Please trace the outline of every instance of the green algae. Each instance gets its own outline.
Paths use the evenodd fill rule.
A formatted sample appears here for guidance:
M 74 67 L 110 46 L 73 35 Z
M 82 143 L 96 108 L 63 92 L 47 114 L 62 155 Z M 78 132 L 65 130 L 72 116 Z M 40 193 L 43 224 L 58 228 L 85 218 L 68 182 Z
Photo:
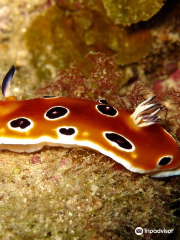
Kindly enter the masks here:
M 103 9 L 102 6 L 103 6 L 106 12 L 104 14 L 108 16 L 115 24 L 129 25 L 140 22 L 141 21 L 146 21 L 148 20 L 153 16 L 160 10 L 164 3 L 164 0 L 96 0 L 98 1 L 92 0 L 93 1 L 84 0 L 74 1 L 76 0 L 60 1 L 56 0 L 57 4 L 62 7 L 67 8 L 74 11 L 86 8 L 86 9 L 95 10 L 99 12 L 103 13 Z
M 109 45 L 111 49 L 115 52 L 114 56 L 116 64 L 119 65 L 123 66 L 129 64 L 137 62 L 141 59 L 146 56 L 149 51 L 152 44 L 152 37 L 150 31 L 147 29 L 129 29 L 125 28 L 127 29 L 122 29 L 119 32 L 117 28 L 116 31 L 117 29 L 116 35 L 112 35 Z
M 39 15 L 33 22 L 25 34 L 27 46 L 32 55 L 31 61 L 33 65 L 37 70 L 37 74 L 39 79 L 48 78 L 52 77 L 58 69 L 66 68 L 70 62 L 76 59 L 83 60 L 82 55 L 86 52 L 83 49 L 83 45 L 82 41 L 77 38 L 72 27 L 72 18 L 62 10 L 57 7 L 58 6 L 53 6 L 48 9 L 44 16 Z M 81 53 L 77 50 L 81 48 Z
M 113 21 L 109 18 L 100 0 L 96 1 L 73 0 L 65 1 L 60 1 L 56 0 L 56 4 L 50 6 L 42 13 L 41 17 L 37 16 L 27 29 L 25 36 L 31 67 L 37 75 L 39 80 L 53 79 L 58 71 L 66 68 L 75 61 L 83 62 L 85 54 L 91 51 L 104 53 L 108 55 L 116 58 L 116 63 L 122 67 L 121 69 L 124 73 L 121 84 L 127 83 L 127 81 L 138 78 L 144 83 L 149 85 L 158 80 L 168 79 L 169 74 L 168 70 L 171 64 L 178 66 L 179 57 L 178 50 L 179 36 L 178 32 L 179 14 L 179 1 L 167 1 L 161 10 L 154 17 L 143 23 L 142 22 L 129 26 L 115 25 Z M 48 27 L 42 36 L 41 32 L 43 28 L 43 24 Z M 46 32 L 51 36 L 49 43 L 46 38 Z M 57 20 L 51 21 L 57 14 Z M 58 27 L 59 21 L 62 26 Z M 41 42 L 46 44 L 41 46 Z M 48 24 L 44 24 L 47 20 Z
M 163 5 L 164 0 L 144 0 L 146 1 L 138 0 L 102 0 L 104 6 L 106 10 L 107 14 L 114 23 L 117 24 L 129 25 L 140 22 L 141 21 L 146 21 L 149 19 L 160 10 Z
M 115 26 L 107 17 L 102 15 L 98 12 L 84 9 L 76 11 L 70 11 L 57 7 L 57 5 L 53 5 L 52 7 L 48 8 L 44 15 L 37 16 L 27 30 L 25 36 L 27 47 L 31 55 L 31 64 L 35 67 L 37 75 L 39 79 L 48 79 L 55 75 L 58 70 L 67 68 L 72 62 L 77 61 L 83 62 L 85 54 L 92 50 L 96 52 L 98 51 L 106 53 L 107 55 L 114 56 L 118 65 L 123 65 L 138 61 L 147 54 L 151 46 L 152 42 L 151 34 L 149 30 L 125 28 L 119 26 Z

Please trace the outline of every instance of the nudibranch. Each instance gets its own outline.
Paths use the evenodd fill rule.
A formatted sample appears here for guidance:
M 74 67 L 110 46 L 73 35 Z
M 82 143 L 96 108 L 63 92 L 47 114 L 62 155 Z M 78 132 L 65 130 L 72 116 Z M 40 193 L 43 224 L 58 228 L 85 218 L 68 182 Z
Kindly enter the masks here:
M 75 147 L 80 146 L 90 148 L 98 151 L 110 157 L 131 171 L 150 175 L 154 177 L 165 177 L 180 174 L 180 152 L 177 143 L 170 134 L 157 123 L 159 119 L 158 113 L 161 108 L 161 104 L 157 102 L 154 96 L 141 103 L 132 114 L 128 112 L 114 107 L 108 104 L 105 100 L 93 101 L 74 98 L 65 98 L 52 96 L 18 101 L 11 91 L 10 83 L 16 68 L 13 65 L 4 78 L 2 84 L 2 92 L 5 98 L 5 101 L 0 100 L 0 150 L 4 149 L 17 152 L 31 152 L 39 150 L 46 145 L 52 146 Z

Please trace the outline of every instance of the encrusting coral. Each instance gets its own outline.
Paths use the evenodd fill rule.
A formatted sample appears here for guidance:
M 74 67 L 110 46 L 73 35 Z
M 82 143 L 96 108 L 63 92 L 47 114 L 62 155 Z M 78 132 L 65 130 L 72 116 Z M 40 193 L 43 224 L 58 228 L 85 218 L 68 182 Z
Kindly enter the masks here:
M 175 219 L 167 203 L 170 201 L 172 188 L 170 184 L 163 181 L 154 180 L 148 177 L 132 173 L 124 169 L 116 170 L 113 168 L 114 162 L 101 154 L 79 148 L 70 150 L 58 148 L 50 149 L 46 148 L 39 153 L 31 154 L 18 154 L 7 152 L 1 152 L 0 176 L 1 188 L 0 194 L 1 198 L 0 205 L 0 236 L 2 240 L 17 239 L 61 239 L 65 240 L 74 239 L 85 239 L 90 240 L 99 239 L 138 239 L 134 232 L 135 228 L 139 226 L 150 229 L 157 229 L 162 228 L 173 229 Z M 148 235 L 144 234 L 144 239 L 149 239 Z M 160 235 L 158 233 L 154 239 L 159 239 Z M 167 239 L 167 233 L 161 239 Z

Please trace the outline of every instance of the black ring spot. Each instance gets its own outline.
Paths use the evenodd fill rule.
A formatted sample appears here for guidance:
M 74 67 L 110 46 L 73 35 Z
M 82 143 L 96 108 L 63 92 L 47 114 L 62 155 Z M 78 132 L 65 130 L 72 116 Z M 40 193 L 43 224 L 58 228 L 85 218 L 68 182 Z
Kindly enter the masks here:
M 47 111 L 46 116 L 47 117 L 50 119 L 54 119 L 62 117 L 67 114 L 68 110 L 66 108 L 62 107 L 55 107 L 51 108 L 51 109 Z
M 161 158 L 158 163 L 158 165 L 162 165 L 161 166 L 169 164 L 172 159 L 171 157 L 167 156 L 162 158 Z
M 108 104 L 108 102 L 104 99 L 99 99 L 99 102 L 104 104 Z
M 75 132 L 74 128 L 60 128 L 59 131 L 61 134 L 66 135 L 73 135 Z
M 19 128 L 24 129 L 28 127 L 31 123 L 28 119 L 24 118 L 19 118 L 10 122 L 11 127 L 14 128 L 21 127 Z
M 97 105 L 97 108 L 102 114 L 110 116 L 115 116 L 117 114 L 117 110 L 111 106 L 107 105 Z
M 41 98 L 56 98 L 56 96 L 44 96 Z
M 120 147 L 125 149 L 129 149 L 128 150 L 133 148 L 132 144 L 126 139 L 122 136 L 115 133 L 105 133 L 106 138 L 113 142 L 117 143 L 119 146 Z

